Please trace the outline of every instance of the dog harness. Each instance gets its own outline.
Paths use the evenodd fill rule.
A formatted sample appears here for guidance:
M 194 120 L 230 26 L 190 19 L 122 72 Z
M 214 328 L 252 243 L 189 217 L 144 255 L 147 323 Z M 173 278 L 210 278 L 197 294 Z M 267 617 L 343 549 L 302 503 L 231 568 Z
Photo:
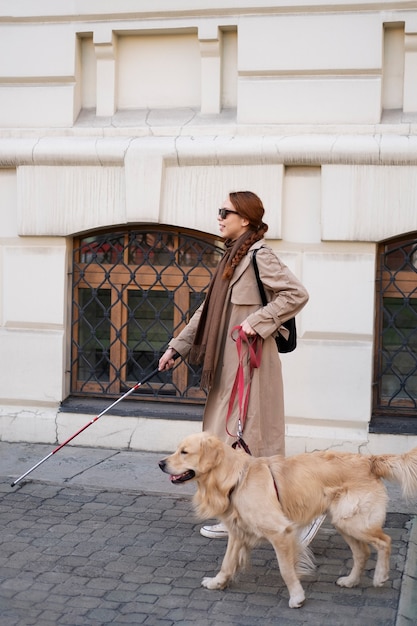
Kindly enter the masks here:
M 280 498 L 279 493 L 278 486 L 275 478 L 270 467 L 269 468 L 270 472 L 278 502 L 280 502 Z M 230 490 L 228 496 L 229 500 L 231 500 L 232 495 L 239 485 L 240 481 L 241 482 L 241 478 Z M 251 454 L 245 443 L 243 442 L 245 447 L 242 448 L 245 450 L 250 456 Z M 238 442 L 236 442 L 231 446 L 235 449 L 241 446 L 238 446 Z
M 278 501 L 280 501 L 280 499 L 278 487 L 276 480 L 272 472 L 271 468 L 269 468 L 271 475 L 273 481 L 274 487 Z

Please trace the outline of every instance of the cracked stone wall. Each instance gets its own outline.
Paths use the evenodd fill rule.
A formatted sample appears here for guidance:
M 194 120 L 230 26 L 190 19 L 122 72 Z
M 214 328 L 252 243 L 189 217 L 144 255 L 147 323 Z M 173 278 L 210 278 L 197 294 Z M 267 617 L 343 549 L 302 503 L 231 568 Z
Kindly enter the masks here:
M 373 0 L 352 5 L 336 0 L 318 11 L 313 2 L 300 6 L 286 1 L 241 3 L 224 0 L 217 3 L 161 0 L 111 0 L 104 6 L 91 0 L 78 4 L 76 14 L 70 0 L 17 3 L 9 0 L 0 21 L 0 349 L 0 439 L 61 442 L 90 417 L 59 413 L 59 403 L 69 394 L 70 260 L 73 235 L 93 229 L 147 223 L 192 228 L 205 233 L 217 233 L 216 210 L 229 190 L 248 187 L 260 195 L 266 207 L 269 243 L 307 286 L 311 300 L 298 319 L 299 345 L 295 354 L 283 355 L 288 451 L 336 445 L 343 448 L 397 449 L 409 446 L 410 437 L 374 437 L 368 431 L 371 409 L 374 328 L 375 266 L 378 241 L 417 230 L 416 193 L 417 144 L 417 11 L 412 3 L 391 0 L 383 5 Z M 199 423 L 106 416 L 94 433 L 83 436 L 79 444 L 166 450 L 175 447 L 179 435 L 199 428 Z

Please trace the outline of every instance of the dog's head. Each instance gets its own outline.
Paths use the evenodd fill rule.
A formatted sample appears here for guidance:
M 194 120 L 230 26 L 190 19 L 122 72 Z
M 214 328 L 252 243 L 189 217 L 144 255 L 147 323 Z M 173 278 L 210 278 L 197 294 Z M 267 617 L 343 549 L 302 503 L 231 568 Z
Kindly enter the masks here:
M 207 473 L 220 464 L 223 457 L 223 444 L 218 438 L 207 433 L 203 433 L 193 434 L 185 438 L 178 447 L 175 453 L 165 458 L 159 462 L 159 466 L 162 471 L 170 475 L 171 482 L 175 484 L 179 484 L 199 477 Z

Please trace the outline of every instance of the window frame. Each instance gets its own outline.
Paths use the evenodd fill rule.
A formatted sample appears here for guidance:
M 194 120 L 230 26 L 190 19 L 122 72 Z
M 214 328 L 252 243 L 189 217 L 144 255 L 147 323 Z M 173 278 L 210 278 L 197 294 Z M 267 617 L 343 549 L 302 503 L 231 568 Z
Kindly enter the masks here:
M 412 233 L 381 242 L 378 246 L 376 276 L 374 369 L 373 382 L 372 409 L 370 432 L 385 433 L 417 434 L 417 394 L 413 397 L 409 391 L 402 395 L 398 392 L 389 394 L 383 391 L 387 384 L 387 378 L 393 374 L 395 367 L 394 359 L 414 358 L 417 377 L 417 352 L 414 357 L 410 348 L 404 326 L 396 323 L 398 316 L 391 311 L 397 305 L 401 305 L 399 309 L 414 314 L 417 291 L 417 233 Z M 398 333 L 398 337 L 404 337 L 403 343 L 395 350 L 390 349 L 388 333 Z M 406 387 L 408 375 L 401 376 L 397 367 L 398 384 L 401 389 Z
M 90 397 L 116 397 L 141 380 L 126 380 L 128 357 L 128 295 L 133 290 L 142 291 L 147 297 L 154 291 L 166 290 L 173 304 L 173 334 L 177 335 L 189 320 L 193 296 L 198 301 L 206 290 L 223 251 L 222 243 L 216 236 L 186 229 L 150 224 L 143 224 L 120 229 L 101 230 L 81 234 L 73 239 L 70 389 L 71 396 Z M 83 317 L 80 305 L 81 289 L 98 290 L 111 289 L 109 352 L 109 381 L 85 381 L 80 378 L 80 330 Z M 131 397 L 138 400 L 190 402 L 200 404 L 205 403 L 206 393 L 197 386 L 196 369 L 181 359 L 169 373 L 160 373 Z M 152 233 L 162 238 L 171 236 L 174 243 L 168 262 L 164 264 L 157 261 L 157 253 L 153 255 L 156 261 L 152 261 L 152 253 L 158 249 L 151 246 L 149 254 L 145 253 L 140 265 L 132 261 L 132 234 Z M 123 238 L 122 250 L 115 249 L 102 254 L 104 261 L 82 252 L 83 242 L 90 239 L 99 241 L 118 237 Z M 160 352 L 154 355 L 153 367 L 143 370 L 141 379 L 156 367 Z M 162 380 L 165 375 L 171 377 L 172 391 L 167 380 Z M 164 350 L 171 336 L 167 335 Z M 117 373 L 111 377 L 111 368 Z M 191 259 L 187 258 L 187 250 L 191 255 Z

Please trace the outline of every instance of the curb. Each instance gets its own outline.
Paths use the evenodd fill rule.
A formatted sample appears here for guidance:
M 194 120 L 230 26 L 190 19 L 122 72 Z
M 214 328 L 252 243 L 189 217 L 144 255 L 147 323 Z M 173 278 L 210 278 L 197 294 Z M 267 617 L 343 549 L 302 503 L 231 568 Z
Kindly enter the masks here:
M 417 624 L 417 517 L 413 517 L 411 521 L 410 535 L 403 576 L 399 603 L 397 615 L 396 626 L 411 626 Z

